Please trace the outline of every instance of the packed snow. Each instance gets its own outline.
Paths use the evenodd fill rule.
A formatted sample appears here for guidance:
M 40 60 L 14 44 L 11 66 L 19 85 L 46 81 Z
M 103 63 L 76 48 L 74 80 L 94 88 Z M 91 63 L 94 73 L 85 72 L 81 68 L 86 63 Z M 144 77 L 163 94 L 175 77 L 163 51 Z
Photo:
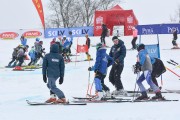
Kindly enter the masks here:
M 0 64 L 0 120 L 61 120 L 129 120 L 179 120 L 179 115 L 180 101 L 176 102 L 162 102 L 128 103 L 90 103 L 85 106 L 65 106 L 61 105 L 47 106 L 29 106 L 26 102 L 26 100 L 37 101 L 46 101 L 49 97 L 49 91 L 46 85 L 43 81 L 42 76 L 42 69 L 37 69 L 34 71 L 13 71 L 9 68 L 4 68 L 8 63 L 11 59 L 13 50 L 13 48 L 20 44 L 20 40 L 0 40 L 0 54 L 1 52 Z M 85 97 L 86 95 L 89 77 L 92 84 L 95 72 L 90 72 L 90 78 L 89 75 L 88 67 L 94 65 L 95 60 L 89 62 L 71 62 L 65 65 L 65 72 L 64 83 L 61 85 L 57 85 L 65 94 L 66 98 L 70 101 L 73 100 L 72 96 Z M 162 50 L 165 49 L 170 49 L 172 46 L 172 35 L 159 35 L 160 43 L 160 48 L 161 58 L 164 62 L 165 66 L 171 69 L 178 74 L 180 74 L 180 69 L 167 63 L 170 59 L 174 60 L 180 64 L 179 54 L 180 56 L 180 50 Z M 134 51 L 128 51 L 125 60 L 125 66 L 121 76 L 125 91 L 126 90 L 134 90 L 137 75 L 132 73 L 132 65 L 135 65 L 137 52 L 135 49 Z M 158 82 L 160 85 L 162 84 L 162 91 L 165 91 L 165 89 L 180 89 L 180 82 L 179 78 L 172 73 L 167 71 L 163 74 L 162 78 L 163 84 L 161 81 L 161 77 L 158 78 Z M 157 44 L 157 35 L 147 35 L 142 37 L 141 42 L 145 44 Z M 79 38 L 74 38 L 72 49 L 72 53 L 76 55 L 76 50 L 77 42 L 78 40 L 78 44 L 85 44 L 85 37 L 81 37 Z M 165 93 L 161 94 L 167 99 L 176 99 L 180 100 L 180 94 L 170 93 Z M 124 42 L 127 49 L 131 49 L 131 44 L 132 36 L 127 37 L 120 37 Z M 51 39 L 40 39 L 44 41 L 43 47 L 45 47 L 47 54 L 49 51 L 50 43 Z M 73 60 L 82 60 L 86 59 L 85 53 L 81 53 L 80 56 L 74 56 L 70 58 Z M 111 84 L 108 79 L 108 74 L 105 79 L 105 84 L 110 88 L 111 92 L 116 89 Z M 91 41 L 91 44 L 95 45 L 96 43 L 100 42 L 100 37 L 90 37 Z M 95 59 L 96 53 L 95 47 L 91 47 L 90 52 L 91 56 Z M 31 47 L 34 43 L 36 39 L 28 39 L 27 44 Z M 106 38 L 107 45 L 112 46 L 111 36 Z M 149 87 L 145 80 L 143 83 L 148 89 Z M 107 48 L 107 53 L 109 53 L 110 48 Z M 92 93 L 94 93 L 94 85 L 93 87 Z M 155 94 L 149 94 L 149 96 L 153 96 Z M 109 67 L 108 72 L 109 74 L 110 69 Z M 27 63 L 30 61 L 26 61 L 26 65 Z M 176 42 L 179 43 L 179 40 Z M 137 39 L 137 43 L 139 42 Z

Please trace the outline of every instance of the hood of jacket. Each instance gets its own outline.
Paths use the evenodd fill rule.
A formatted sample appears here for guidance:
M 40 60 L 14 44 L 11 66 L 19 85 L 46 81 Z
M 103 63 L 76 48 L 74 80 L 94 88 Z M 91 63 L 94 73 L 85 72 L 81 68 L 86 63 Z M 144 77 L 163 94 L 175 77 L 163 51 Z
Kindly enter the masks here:
M 56 44 L 52 44 L 50 48 L 50 53 L 58 53 L 59 49 L 59 46 Z

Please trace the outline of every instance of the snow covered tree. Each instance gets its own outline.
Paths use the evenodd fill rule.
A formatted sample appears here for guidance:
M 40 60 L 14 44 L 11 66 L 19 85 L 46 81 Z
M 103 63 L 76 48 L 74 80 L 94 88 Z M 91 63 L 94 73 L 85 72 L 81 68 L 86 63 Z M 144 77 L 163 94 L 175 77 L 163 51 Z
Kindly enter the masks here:
M 49 9 L 51 12 L 51 13 L 46 19 L 46 26 L 51 27 L 55 27 L 57 28 L 62 27 L 66 28 L 67 27 L 72 27 L 85 26 L 89 26 L 93 24 L 93 19 L 95 10 L 105 10 L 115 5 L 116 4 L 118 4 L 122 1 L 118 0 L 50 0 L 49 5 Z

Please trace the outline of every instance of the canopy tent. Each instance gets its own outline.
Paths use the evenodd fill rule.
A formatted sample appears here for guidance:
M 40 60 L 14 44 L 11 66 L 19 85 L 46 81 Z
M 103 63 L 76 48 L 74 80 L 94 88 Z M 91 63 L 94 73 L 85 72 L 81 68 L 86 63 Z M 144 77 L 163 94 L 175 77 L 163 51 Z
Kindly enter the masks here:
M 137 21 L 135 14 L 134 16 L 133 10 L 124 10 L 118 5 L 117 5 L 112 8 L 108 10 L 100 11 L 95 11 L 94 26 L 94 36 L 100 36 L 101 34 L 102 29 L 101 26 L 102 23 L 106 24 L 107 28 L 110 29 L 110 35 L 112 35 L 113 27 L 114 26 L 123 25 L 124 27 L 124 34 L 125 36 L 132 35 L 132 27 L 136 26 L 137 24 L 138 26 L 138 19 Z

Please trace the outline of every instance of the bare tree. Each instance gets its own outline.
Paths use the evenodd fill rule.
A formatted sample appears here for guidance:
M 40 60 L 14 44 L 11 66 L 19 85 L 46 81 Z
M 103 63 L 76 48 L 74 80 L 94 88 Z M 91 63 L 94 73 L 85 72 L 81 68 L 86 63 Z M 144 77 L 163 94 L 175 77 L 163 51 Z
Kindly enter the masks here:
M 175 11 L 175 15 L 171 16 L 173 15 L 170 15 L 170 20 L 171 22 L 175 22 L 180 23 L 180 5 L 178 5 L 177 9 Z
M 50 0 L 49 7 L 49 8 L 52 12 L 52 14 L 48 16 L 46 26 L 53 27 L 65 27 L 63 28 L 69 27 L 88 26 L 89 26 L 93 24 L 93 19 L 95 11 L 96 10 L 105 10 L 111 7 L 115 4 L 121 3 L 120 2 L 120 0 Z

